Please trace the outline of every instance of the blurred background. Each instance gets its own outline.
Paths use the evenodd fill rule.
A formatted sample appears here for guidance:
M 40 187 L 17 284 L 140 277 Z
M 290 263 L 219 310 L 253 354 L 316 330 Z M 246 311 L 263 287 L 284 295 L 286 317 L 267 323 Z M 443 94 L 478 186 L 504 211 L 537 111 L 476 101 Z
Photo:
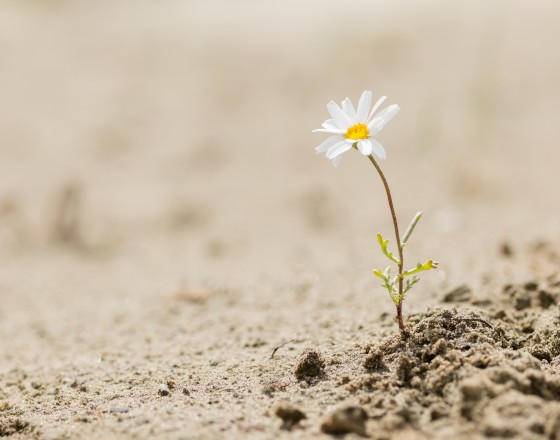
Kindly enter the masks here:
M 419 209 L 426 213 L 408 249 L 410 264 L 430 257 L 442 261 L 440 273 L 427 275 L 410 310 L 422 310 L 448 287 L 501 272 L 513 276 L 528 264 L 519 261 L 500 272 L 501 254 L 520 259 L 536 245 L 557 240 L 559 227 L 560 57 L 560 3 L 554 0 L 364 1 L 146 0 L 0 0 L 0 320 L 6 348 L 20 340 L 23 330 L 105 344 L 108 339 L 90 336 L 115 322 L 147 322 L 165 301 L 205 302 L 212 295 L 230 299 L 212 307 L 234 308 L 242 316 L 249 303 L 268 308 L 309 300 L 311 307 L 327 302 L 370 314 L 392 309 L 369 269 L 384 264 L 374 239 L 376 231 L 392 239 L 391 221 L 381 183 L 369 161 L 351 151 L 337 170 L 313 149 L 325 136 L 310 133 L 327 118 L 326 105 L 329 100 L 358 99 L 364 88 L 401 106 L 401 112 L 378 137 L 389 155 L 382 164 L 391 185 L 402 229 Z M 25 355 L 6 349 L 16 361 Z

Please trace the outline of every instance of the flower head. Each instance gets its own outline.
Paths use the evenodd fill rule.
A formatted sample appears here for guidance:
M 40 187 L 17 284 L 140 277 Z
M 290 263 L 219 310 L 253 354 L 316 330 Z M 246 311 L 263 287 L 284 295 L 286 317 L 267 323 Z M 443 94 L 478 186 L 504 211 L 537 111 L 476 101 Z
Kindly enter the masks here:
M 348 97 L 343 101 L 340 106 L 332 101 L 326 106 L 331 118 L 324 122 L 321 129 L 313 130 L 315 132 L 324 132 L 332 135 L 315 148 L 317 153 L 325 153 L 326 157 L 332 161 L 335 167 L 339 165 L 342 158 L 342 154 L 354 147 L 367 157 L 373 153 L 380 159 L 386 159 L 386 153 L 382 145 L 372 137 L 380 132 L 387 122 L 391 120 L 400 110 L 399 105 L 393 104 L 378 112 L 377 111 L 386 98 L 385 96 L 378 99 L 372 109 L 372 92 L 364 91 L 361 96 L 356 110 Z

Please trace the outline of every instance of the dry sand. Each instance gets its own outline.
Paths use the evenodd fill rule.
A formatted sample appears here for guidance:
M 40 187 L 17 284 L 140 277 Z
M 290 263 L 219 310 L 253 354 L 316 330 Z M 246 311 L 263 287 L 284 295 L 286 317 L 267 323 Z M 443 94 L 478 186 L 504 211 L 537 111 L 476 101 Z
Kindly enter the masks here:
M 554 1 L 357 1 L 346 3 L 315 1 L 28 1 L 0 1 L 0 435 L 15 439 L 240 438 L 313 438 L 348 430 L 379 439 L 560 438 L 559 188 L 560 98 L 559 4 Z M 374 240 L 377 231 L 391 238 L 391 222 L 382 187 L 369 162 L 349 153 L 338 170 L 312 152 L 322 136 L 309 133 L 326 118 L 325 104 L 331 99 L 356 98 L 366 87 L 400 104 L 402 111 L 379 136 L 390 157 L 383 164 L 403 227 L 418 209 L 426 212 L 406 251 L 408 264 L 433 257 L 442 263 L 438 271 L 425 274 L 404 303 L 410 338 L 401 340 L 393 316 L 393 305 L 370 271 L 385 264 Z

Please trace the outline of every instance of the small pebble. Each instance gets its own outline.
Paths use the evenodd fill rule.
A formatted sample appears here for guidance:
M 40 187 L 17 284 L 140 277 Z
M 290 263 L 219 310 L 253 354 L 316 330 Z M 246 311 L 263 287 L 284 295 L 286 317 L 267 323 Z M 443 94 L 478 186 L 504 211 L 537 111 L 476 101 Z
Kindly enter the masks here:
M 513 252 L 512 248 L 510 244 L 506 242 L 503 242 L 500 246 L 500 254 L 504 256 L 505 257 L 511 257 L 513 256 Z
M 166 384 L 162 384 L 159 386 L 158 393 L 161 396 L 167 396 L 170 394 L 170 390 L 168 385 Z
M 127 413 L 129 412 L 129 408 L 125 407 L 115 407 L 117 408 L 112 408 L 110 409 L 110 413 L 117 414 L 122 414 Z

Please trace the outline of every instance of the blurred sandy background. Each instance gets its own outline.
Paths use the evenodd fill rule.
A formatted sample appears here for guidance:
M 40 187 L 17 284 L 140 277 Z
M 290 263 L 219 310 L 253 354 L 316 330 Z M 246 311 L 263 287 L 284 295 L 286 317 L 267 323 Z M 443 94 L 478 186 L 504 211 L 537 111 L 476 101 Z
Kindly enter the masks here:
M 432 257 L 442 262 L 440 273 L 426 274 L 405 306 L 405 314 L 434 305 L 446 290 L 467 281 L 476 287 L 549 270 L 550 261 L 528 263 L 524 258 L 540 240 L 557 244 L 559 227 L 560 59 L 559 3 L 555 1 L 266 1 L 244 0 L 174 1 L 128 1 L 0 0 L 0 375 L 22 370 L 49 386 L 68 390 L 66 411 L 53 416 L 47 400 L 32 404 L 24 392 L 14 394 L 5 377 L 0 397 L 18 406 L 33 424 L 41 417 L 45 432 L 56 432 L 79 411 L 68 383 L 81 375 L 108 388 L 89 399 L 99 408 L 108 408 L 107 392 L 147 411 L 137 398 L 158 399 L 156 386 L 174 370 L 176 379 L 212 363 L 265 357 L 274 345 L 295 337 L 324 343 L 333 333 L 320 323 L 331 320 L 341 329 L 373 328 L 381 312 L 391 312 L 391 304 L 369 270 L 384 263 L 373 239 L 376 232 L 393 237 L 383 189 L 369 162 L 349 152 L 338 170 L 312 150 L 324 137 L 310 132 L 327 118 L 326 102 L 350 97 L 355 103 L 364 88 L 401 105 L 401 112 L 379 136 L 389 155 L 382 165 L 392 187 L 402 229 L 418 209 L 426 213 L 408 249 L 409 263 Z M 139 367 L 143 379 L 136 393 L 124 391 L 117 378 Z M 99 416 L 96 427 L 116 435 L 110 419 Z M 504 262 L 498 255 L 505 242 L 514 254 Z

